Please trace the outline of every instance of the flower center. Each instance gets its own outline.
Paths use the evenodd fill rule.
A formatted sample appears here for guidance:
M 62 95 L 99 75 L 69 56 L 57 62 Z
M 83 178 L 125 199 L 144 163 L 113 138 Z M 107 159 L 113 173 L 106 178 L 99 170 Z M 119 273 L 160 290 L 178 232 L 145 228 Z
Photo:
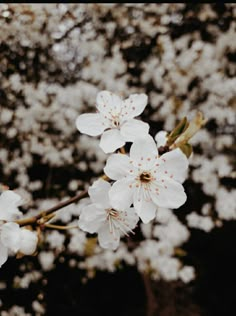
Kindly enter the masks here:
M 134 233 L 132 230 L 133 227 L 134 229 L 134 225 L 131 225 L 133 224 L 129 222 L 127 217 L 128 215 L 126 211 L 117 211 L 112 208 L 106 210 L 107 214 L 106 220 L 107 219 L 109 225 L 109 229 L 110 233 L 114 236 L 115 239 L 119 238 L 119 234 L 123 234 L 127 236 L 129 232 Z
M 141 182 L 146 183 L 150 182 L 152 179 L 151 173 L 147 172 L 142 172 L 144 173 L 140 174 L 139 178 Z
M 110 217 L 114 219 L 118 218 L 119 216 L 119 212 L 113 209 L 108 209 L 107 212 L 107 219 L 111 218 Z
M 120 122 L 119 117 L 118 115 L 112 115 L 112 123 L 114 127 L 118 128 L 120 126 Z

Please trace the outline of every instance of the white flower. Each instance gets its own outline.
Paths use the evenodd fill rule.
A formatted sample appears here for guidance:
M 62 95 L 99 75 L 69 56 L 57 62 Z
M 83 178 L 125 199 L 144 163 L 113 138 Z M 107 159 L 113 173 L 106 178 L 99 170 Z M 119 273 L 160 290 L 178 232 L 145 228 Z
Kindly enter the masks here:
M 195 277 L 195 271 L 193 267 L 189 266 L 184 266 L 179 272 L 179 277 L 184 283 L 188 283 L 194 279 Z
M 187 241 L 190 236 L 190 234 L 188 230 L 185 225 L 183 225 L 172 213 L 172 215 L 167 223 L 160 225 L 155 225 L 153 231 L 153 236 L 159 239 L 170 243 L 172 247 L 176 247 L 181 245 L 182 244 L 186 241 Z
M 13 222 L 9 222 L 4 224 L 0 226 L 0 267 L 5 263 L 8 257 L 8 254 L 12 252 L 15 253 L 19 251 L 24 254 L 28 255 L 33 253 L 35 250 L 37 245 L 38 239 L 35 233 L 23 228 L 21 229 L 19 225 L 18 224 Z
M 177 280 L 178 278 L 178 273 L 180 265 L 180 261 L 176 258 L 168 257 L 161 256 L 157 262 L 157 269 L 160 274 L 164 280 L 169 281 Z
M 108 193 L 111 187 L 109 183 L 99 178 L 89 189 L 89 193 L 92 203 L 91 205 L 85 206 L 81 213 L 80 218 L 78 224 L 80 228 L 90 233 L 98 233 L 98 240 L 101 247 L 105 248 L 109 248 L 114 250 L 118 247 L 121 235 L 126 235 L 134 229 L 138 221 L 138 217 L 135 213 L 133 208 L 129 208 L 130 204 L 120 203 L 116 203 L 116 207 L 115 209 L 109 199 Z
M 19 210 L 18 207 L 22 204 L 23 200 L 22 199 L 19 195 L 14 192 L 10 190 L 5 190 L 7 191 L 2 192 L 0 196 L 0 221 L 12 221 L 14 220 L 22 214 Z
M 130 152 L 130 157 L 120 154 L 114 154 L 110 156 L 104 169 L 107 176 L 113 180 L 117 180 L 112 187 L 109 194 L 113 206 L 125 204 L 133 204 L 136 211 L 144 223 L 147 223 L 155 217 L 157 206 L 169 208 L 177 208 L 186 202 L 186 195 L 181 184 L 185 179 L 188 166 L 188 161 L 184 154 L 178 149 L 166 153 L 159 157 L 157 147 L 152 137 L 146 136 L 135 141 L 131 147 Z
M 210 232 L 214 227 L 214 223 L 211 217 L 209 216 L 202 216 L 196 213 L 197 212 L 193 212 L 189 214 L 188 214 L 186 218 L 189 226 L 190 227 L 201 229 L 205 231 L 206 232 Z
M 20 228 L 18 224 L 14 223 L 7 223 L 0 226 L 0 267 L 5 263 L 8 257 L 8 253 L 11 252 L 17 252 L 19 248 L 20 240 Z
M 55 259 L 55 253 L 50 251 L 41 251 L 39 254 L 38 258 L 43 270 L 46 271 L 48 271 L 52 269 L 54 265 L 53 263 Z
M 38 240 L 36 233 L 26 229 L 22 228 L 21 231 L 19 250 L 17 250 L 26 255 L 30 255 L 35 252 L 37 246 Z
M 141 135 L 148 134 L 149 128 L 148 124 L 133 118 L 142 113 L 147 103 L 147 96 L 144 94 L 133 94 L 127 99 L 123 101 L 120 97 L 108 91 L 102 91 L 98 93 L 96 101 L 98 113 L 83 114 L 78 117 L 76 121 L 76 126 L 80 132 L 92 136 L 97 136 L 102 134 L 100 144 L 100 146 L 105 153 L 110 153 L 125 145 L 126 142 L 133 142 L 137 135 Z
M 155 139 L 157 143 L 158 148 L 162 146 L 165 146 L 167 142 L 168 138 L 167 137 L 168 133 L 165 131 L 160 131 L 156 134 Z

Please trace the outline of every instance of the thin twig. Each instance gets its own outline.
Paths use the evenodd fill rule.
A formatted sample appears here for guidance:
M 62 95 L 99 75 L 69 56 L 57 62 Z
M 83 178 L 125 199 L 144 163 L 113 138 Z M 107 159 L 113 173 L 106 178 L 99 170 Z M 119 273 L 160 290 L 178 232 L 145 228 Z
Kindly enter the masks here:
M 145 288 L 147 302 L 146 300 L 146 316 L 153 316 L 157 315 L 158 305 L 156 298 L 153 291 L 150 277 L 144 272 L 145 273 L 141 273 L 143 281 Z
M 60 209 L 78 201 L 88 195 L 88 191 L 86 190 L 65 201 L 61 202 L 50 208 L 42 212 L 35 216 L 16 221 L 16 223 L 20 225 L 20 226 L 24 226 L 36 223 L 38 220 L 51 214 Z
M 53 229 L 61 230 L 65 230 L 77 228 L 79 227 L 76 225 L 65 226 L 57 225 L 47 223 L 42 226 L 45 227 Z
M 123 147 L 122 146 L 119 150 L 121 154 L 126 154 L 125 148 Z

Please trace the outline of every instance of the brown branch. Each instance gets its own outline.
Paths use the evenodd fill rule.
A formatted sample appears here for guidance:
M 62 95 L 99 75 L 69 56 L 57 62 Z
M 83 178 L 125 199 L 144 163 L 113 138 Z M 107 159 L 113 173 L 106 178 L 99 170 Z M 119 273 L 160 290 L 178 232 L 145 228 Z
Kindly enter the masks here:
M 146 295 L 146 316 L 153 316 L 157 315 L 158 308 L 158 304 L 154 293 L 152 287 L 152 282 L 148 274 L 144 272 L 145 273 L 141 273 L 145 289 Z
M 20 226 L 24 226 L 32 224 L 37 223 L 38 220 L 51 214 L 62 208 L 67 206 L 80 200 L 88 195 L 88 191 L 86 190 L 65 201 L 61 202 L 50 208 L 46 210 L 41 212 L 37 215 L 32 217 L 16 221 Z
M 77 228 L 78 230 L 78 226 L 76 225 L 63 226 L 59 225 L 49 224 L 47 223 L 43 225 L 43 227 L 52 229 L 63 230 L 67 230 Z

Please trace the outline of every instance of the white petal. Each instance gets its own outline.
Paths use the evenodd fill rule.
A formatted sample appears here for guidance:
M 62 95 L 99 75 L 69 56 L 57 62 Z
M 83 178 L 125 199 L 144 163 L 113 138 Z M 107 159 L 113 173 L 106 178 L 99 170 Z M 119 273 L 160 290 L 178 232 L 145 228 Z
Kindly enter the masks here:
M 101 247 L 106 249 L 110 249 L 114 250 L 118 248 L 120 240 L 120 233 L 118 229 L 114 228 L 112 233 L 109 229 L 109 225 L 108 224 L 104 224 L 98 232 L 98 240 Z
M 134 207 L 131 207 L 127 209 L 126 221 L 128 222 L 131 229 L 134 229 L 136 226 L 139 220 L 139 218 L 136 213 Z
M 162 155 L 158 160 L 159 165 L 156 170 L 157 170 L 157 175 L 162 175 L 166 177 L 170 177 L 181 183 L 186 179 L 189 162 L 185 155 L 184 155 L 180 149 L 176 149 Z
M 1 242 L 0 240 L 0 269 L 2 265 L 7 261 L 8 255 L 8 251 L 7 247 L 4 246 Z
M 104 166 L 104 171 L 105 173 L 110 179 L 117 180 L 124 178 L 129 172 L 131 170 L 130 161 L 129 157 L 123 154 L 113 154 L 108 158 L 105 168 Z
M 155 139 L 157 143 L 157 147 L 165 146 L 167 141 L 167 134 L 169 134 L 165 131 L 161 131 L 157 133 L 155 137 Z
M 111 92 L 107 91 L 104 90 L 104 91 L 99 92 L 96 100 L 97 108 L 100 112 L 105 115 L 110 116 L 110 112 L 112 112 L 114 114 L 119 114 L 121 110 L 121 105 L 122 107 L 123 102 L 120 97 Z
M 100 146 L 105 153 L 111 153 L 115 151 L 116 149 L 120 148 L 125 145 L 125 142 L 121 135 L 119 130 L 117 129 L 112 129 L 104 132 L 101 138 L 100 145 Z
M 106 215 L 107 217 L 106 211 L 95 204 L 91 204 L 91 205 L 84 207 L 82 211 L 78 222 L 78 226 L 83 230 L 90 233 L 96 233 L 106 220 Z
M 133 190 L 130 186 L 135 181 L 132 179 L 126 179 L 126 178 L 117 181 L 113 184 L 110 191 L 109 190 L 109 195 L 112 207 L 117 210 L 123 210 L 127 208 L 132 204 L 133 198 Z
M 98 180 L 94 182 L 92 186 L 89 187 L 88 192 L 92 202 L 96 204 L 98 204 L 105 209 L 109 208 L 111 207 L 109 199 L 108 192 L 109 191 L 111 187 L 110 183 L 102 179 L 98 179 Z
M 119 228 L 122 233 L 121 235 L 128 234 L 135 228 L 139 220 L 139 218 L 136 213 L 134 208 L 133 207 L 129 207 L 131 208 L 128 208 L 124 211 L 120 211 L 119 214 L 119 220 L 118 220 L 113 224 L 118 228 Z
M 20 195 L 19 195 L 13 191 L 11 190 L 6 190 L 5 192 L 4 190 L 0 196 L 0 199 L 1 203 L 4 202 L 11 203 L 12 205 L 19 206 L 21 205 L 23 201 Z
M 21 229 L 21 238 L 19 251 L 24 254 L 27 255 L 29 255 L 35 252 L 37 246 L 38 240 L 38 238 L 35 232 L 30 231 L 26 229 Z
M 135 166 L 142 169 L 143 170 L 148 170 L 152 168 L 157 158 L 158 152 L 156 144 L 152 137 L 149 135 L 146 136 L 135 140 L 131 147 L 130 152 L 130 157 L 133 162 L 134 166 Z
M 156 206 L 152 201 L 152 200 L 149 195 L 145 192 L 143 188 L 141 186 L 135 190 L 134 197 L 134 207 L 137 213 L 141 219 L 144 223 L 147 223 L 154 219 L 156 215 L 156 211 L 157 207 Z
M 185 203 L 186 199 L 186 195 L 184 191 L 184 189 L 182 185 L 176 181 L 166 177 L 166 178 L 163 177 L 162 179 L 158 179 L 158 183 L 156 180 L 155 184 L 152 184 L 150 194 L 152 199 L 155 204 L 161 207 L 172 208 L 178 208 Z M 155 190 L 158 189 L 158 191 Z
M 129 142 L 133 142 L 138 136 L 139 138 L 141 134 L 142 135 L 148 134 L 149 130 L 149 126 L 147 123 L 134 119 L 130 119 L 121 126 L 121 134 L 125 140 L 125 141 Z
M 103 123 L 101 118 L 100 115 L 101 114 L 93 113 L 89 113 L 87 114 L 83 114 L 77 117 L 76 122 L 76 126 L 78 130 L 82 133 L 86 134 L 90 136 L 97 136 L 102 134 L 106 127 Z
M 13 191 L 9 190 L 6 191 L 4 191 L 0 196 L 0 220 L 11 221 L 12 221 L 18 218 L 18 217 L 23 214 L 19 211 L 18 206 L 20 206 L 23 202 L 23 200 L 20 195 L 19 195 Z
M 21 230 L 18 224 L 11 222 L 9 223 L 3 224 L 1 228 L 1 241 L 3 245 L 9 249 L 14 252 L 16 252 L 18 251 L 20 247 L 21 237 Z
M 124 105 L 122 109 L 122 114 L 123 114 L 125 119 L 128 119 L 133 118 L 141 114 L 146 106 L 147 105 L 147 101 L 148 99 L 146 94 L 131 94 L 129 98 L 124 101 Z

